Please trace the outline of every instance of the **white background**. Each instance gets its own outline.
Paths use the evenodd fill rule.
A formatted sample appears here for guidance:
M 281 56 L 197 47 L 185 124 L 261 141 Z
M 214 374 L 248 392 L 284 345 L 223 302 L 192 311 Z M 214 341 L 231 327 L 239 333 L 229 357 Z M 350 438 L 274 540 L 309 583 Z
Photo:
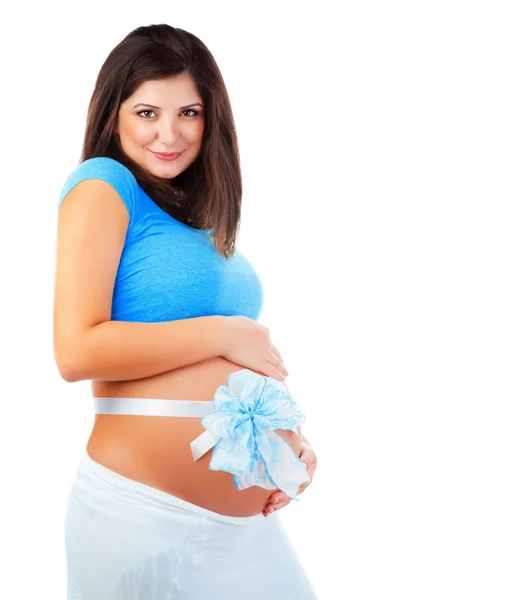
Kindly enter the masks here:
M 317 475 L 301 501 L 280 511 L 293 542 L 322 600 L 402 600 L 507 599 L 511 598 L 510 375 L 510 24 L 505 2 L 218 2 L 149 2 L 36 3 L 2 9 L 2 196 L 1 200 L 2 340 L 1 498 L 2 596 L 11 599 L 65 597 L 64 511 L 69 487 L 94 421 L 89 382 L 67 383 L 60 378 L 53 359 L 52 322 L 57 200 L 66 176 L 77 166 L 88 103 L 99 68 L 114 45 L 137 26 L 164 22 L 193 32 L 211 49 L 226 80 L 239 136 L 244 188 L 240 247 L 261 274 L 266 299 L 260 322 L 267 325 L 291 372 L 287 382 L 309 417 L 304 429 L 319 456 Z

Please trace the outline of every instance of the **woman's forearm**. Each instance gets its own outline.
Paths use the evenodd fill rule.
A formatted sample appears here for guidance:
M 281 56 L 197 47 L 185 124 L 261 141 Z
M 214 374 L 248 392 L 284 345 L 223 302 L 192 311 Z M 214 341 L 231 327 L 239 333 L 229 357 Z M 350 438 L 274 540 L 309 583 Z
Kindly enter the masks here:
M 73 382 L 83 380 L 106 380 L 110 381 L 131 380 L 150 376 L 205 360 L 221 354 L 220 334 L 223 326 L 223 317 L 219 316 L 193 318 L 166 322 L 145 323 L 133 322 L 109 321 L 96 325 L 80 337 L 76 336 L 69 341 L 56 339 L 55 352 L 60 373 L 66 381 Z

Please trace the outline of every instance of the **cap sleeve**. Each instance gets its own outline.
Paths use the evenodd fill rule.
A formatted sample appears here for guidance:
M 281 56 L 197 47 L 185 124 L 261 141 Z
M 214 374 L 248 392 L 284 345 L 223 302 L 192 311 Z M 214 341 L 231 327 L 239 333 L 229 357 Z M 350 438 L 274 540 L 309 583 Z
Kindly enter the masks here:
M 60 194 L 57 210 L 59 210 L 62 203 L 67 194 L 79 183 L 87 179 L 100 179 L 108 183 L 117 191 L 128 211 L 130 218 L 130 225 L 134 218 L 136 210 L 136 201 L 138 186 L 137 182 L 134 176 L 128 168 L 114 159 L 107 157 L 94 157 L 84 161 L 69 175 L 62 188 Z

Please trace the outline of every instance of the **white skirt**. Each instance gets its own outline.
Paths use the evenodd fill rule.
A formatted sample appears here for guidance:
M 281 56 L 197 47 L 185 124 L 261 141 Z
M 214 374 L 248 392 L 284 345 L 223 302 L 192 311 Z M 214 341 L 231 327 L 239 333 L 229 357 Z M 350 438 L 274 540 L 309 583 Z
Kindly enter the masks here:
M 85 452 L 70 490 L 65 519 L 65 544 L 67 567 L 67 600 L 315 600 L 317 597 L 276 512 L 268 516 L 232 517 L 216 513 L 121 475 L 96 462 Z

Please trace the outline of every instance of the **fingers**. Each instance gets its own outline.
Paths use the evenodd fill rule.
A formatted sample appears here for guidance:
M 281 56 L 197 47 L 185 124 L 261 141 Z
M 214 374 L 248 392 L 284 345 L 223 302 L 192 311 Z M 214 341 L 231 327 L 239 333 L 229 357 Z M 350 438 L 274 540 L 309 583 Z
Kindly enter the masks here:
M 270 496 L 266 505 L 263 510 L 263 516 L 267 517 L 274 512 L 281 509 L 288 505 L 291 501 L 291 498 L 285 493 L 280 490 L 275 492 Z M 310 484 L 312 481 L 314 469 L 311 465 L 311 471 L 308 470 L 310 482 L 301 484 L 297 492 L 298 495 L 302 493 Z
M 264 507 L 263 512 L 263 516 L 266 517 L 274 512 L 283 508 L 289 504 L 292 500 L 284 493 L 280 494 L 274 494 L 269 500 L 268 504 Z
M 276 358 L 276 363 L 275 365 L 280 372 L 285 376 L 289 374 L 285 365 L 282 357 L 278 349 L 272 344 L 271 348 L 271 352 Z
M 267 359 L 267 361 L 272 368 L 268 369 L 270 370 L 269 376 L 280 381 L 284 381 L 285 377 L 289 374 L 279 353 L 273 345 L 271 350 L 270 355 Z
M 273 343 L 271 346 L 271 353 L 272 351 L 283 364 L 283 360 L 282 356 L 279 351 Z
M 290 500 L 283 503 L 278 503 L 264 508 L 263 515 L 265 517 L 267 517 L 278 510 L 279 510 L 287 506 L 290 502 Z
M 280 492 L 276 492 L 269 498 L 268 503 L 274 504 L 279 503 L 285 502 L 286 501 L 290 501 L 290 499 L 288 495 L 284 492 L 278 491 Z

